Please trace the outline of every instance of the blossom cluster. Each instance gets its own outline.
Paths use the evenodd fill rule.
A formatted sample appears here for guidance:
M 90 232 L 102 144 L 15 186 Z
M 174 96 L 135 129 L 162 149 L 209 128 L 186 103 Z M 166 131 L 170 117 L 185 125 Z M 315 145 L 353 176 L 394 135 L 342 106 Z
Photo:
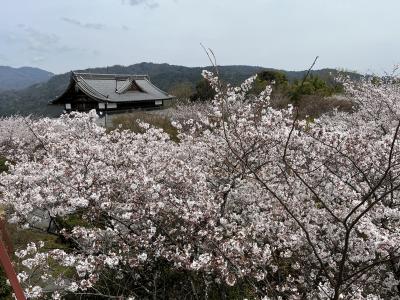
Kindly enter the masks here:
M 195 119 L 180 118 L 174 122 L 179 132 L 177 143 L 160 129 L 144 124 L 145 132 L 139 133 L 117 129 L 110 132 L 96 125 L 91 115 L 74 113 L 55 119 L 0 120 L 0 131 L 14 122 L 25 128 L 8 139 L 0 141 L 1 150 L 10 162 L 8 172 L 0 174 L 2 202 L 12 208 L 11 220 L 28 225 L 33 211 L 46 211 L 54 221 L 66 219 L 71 215 L 79 215 L 83 223 L 57 232 L 73 245 L 73 250 L 45 250 L 32 244 L 17 253 L 26 269 L 44 268 L 43 276 L 53 276 L 48 267 L 54 262 L 73 271 L 73 275 L 59 274 L 51 290 L 45 288 L 46 278 L 41 278 L 42 287 L 27 286 L 26 292 L 33 298 L 49 294 L 56 298 L 65 293 L 101 293 L 98 288 L 104 272 L 115 272 L 115 278 L 131 278 L 135 281 L 148 280 L 149 287 L 157 276 L 145 280 L 140 270 L 151 270 L 161 262 L 166 262 L 171 269 L 205 275 L 206 281 L 233 286 L 245 283 L 257 297 L 289 299 L 376 299 L 383 298 L 400 299 L 400 144 L 399 139 L 400 117 L 400 90 L 397 80 L 377 83 L 367 80 L 355 84 L 346 81 L 345 86 L 355 106 L 353 113 L 333 112 L 312 122 L 298 119 L 295 106 L 277 110 L 270 106 L 271 86 L 256 97 L 248 94 L 254 78 L 249 79 L 239 87 L 225 86 L 210 72 L 203 73 L 217 92 L 212 104 L 207 110 L 194 112 Z M 134 290 L 122 291 L 114 297 L 135 297 Z M 19 275 L 21 281 L 28 282 L 29 274 L 24 271 Z

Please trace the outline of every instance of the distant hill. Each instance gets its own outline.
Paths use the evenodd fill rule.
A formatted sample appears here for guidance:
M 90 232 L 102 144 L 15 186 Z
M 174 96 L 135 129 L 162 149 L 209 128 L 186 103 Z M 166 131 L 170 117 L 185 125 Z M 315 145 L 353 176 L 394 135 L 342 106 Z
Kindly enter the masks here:
M 70 73 L 64 73 L 66 74 L 56 75 L 46 82 L 35 84 L 25 89 L 17 91 L 6 91 L 0 93 L 0 116 L 6 116 L 14 114 L 20 114 L 25 115 L 29 114 L 45 116 L 58 116 L 61 112 L 63 108 L 46 105 L 48 102 L 62 93 L 67 86 L 70 77 Z M 128 66 L 122 66 L 118 65 L 102 68 L 95 68 L 83 70 L 76 70 L 81 72 L 96 73 L 125 74 L 145 74 L 149 75 L 152 82 L 161 89 L 168 91 L 178 84 L 183 83 L 189 83 L 193 88 L 201 78 L 201 71 L 205 69 L 212 70 L 212 67 L 188 67 L 166 64 L 141 63 Z M 219 71 L 223 80 L 235 85 L 240 83 L 249 77 L 267 68 L 255 66 L 239 66 L 220 66 Z M 305 75 L 306 71 L 284 71 L 290 80 L 299 79 Z M 329 77 L 331 72 L 338 73 L 333 69 L 324 69 L 317 71 L 313 71 L 314 74 L 319 74 L 323 77 Z
M 44 82 L 50 79 L 54 74 L 52 73 L 38 68 L 26 67 L 15 68 L 6 66 L 0 66 L 0 91 L 9 90 L 18 90 L 26 88 L 34 84 Z

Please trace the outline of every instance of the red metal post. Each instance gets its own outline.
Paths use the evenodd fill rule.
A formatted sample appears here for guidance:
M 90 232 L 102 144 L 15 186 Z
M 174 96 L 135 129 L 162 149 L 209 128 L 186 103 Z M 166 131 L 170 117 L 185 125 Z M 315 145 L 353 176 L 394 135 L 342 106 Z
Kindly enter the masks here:
M 15 271 L 9 256 L 7 252 L 7 248 L 6 248 L 2 238 L 4 234 L 1 234 L 0 243 L 0 262 L 4 270 L 6 275 L 9 280 L 12 287 L 17 300 L 26 300 L 26 298 L 22 288 L 19 282 Z M 0 231 L 1 233 L 5 232 L 4 221 L 5 220 L 0 220 Z

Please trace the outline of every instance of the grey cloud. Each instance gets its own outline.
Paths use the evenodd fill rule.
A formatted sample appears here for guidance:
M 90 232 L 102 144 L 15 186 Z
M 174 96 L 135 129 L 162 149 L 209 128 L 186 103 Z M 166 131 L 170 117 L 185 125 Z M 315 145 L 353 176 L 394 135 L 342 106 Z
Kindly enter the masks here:
M 26 31 L 32 39 L 43 44 L 54 44 L 58 43 L 59 39 L 59 38 L 57 35 L 53 34 L 49 34 L 36 30 L 32 28 L 26 28 L 25 32 Z
M 151 9 L 153 9 L 159 6 L 159 3 L 153 0 L 128 0 L 128 3 L 133 6 L 142 5 L 144 5 Z M 122 0 L 122 3 L 126 3 L 126 1 L 124 0 Z
M 78 26 L 82 28 L 92 29 L 99 30 L 105 29 L 106 27 L 104 24 L 100 23 L 83 23 L 77 20 L 70 18 L 64 17 L 61 19 L 65 22 Z
M 159 5 L 159 3 L 153 2 L 152 3 L 148 3 L 146 4 L 147 6 L 148 7 L 152 9 L 157 8 Z
M 60 39 L 57 35 L 53 34 L 48 34 L 37 30 L 31 27 L 25 27 L 27 26 L 23 27 L 23 28 L 27 36 L 26 39 L 27 44 L 28 42 L 28 48 L 32 50 L 43 52 L 47 51 L 50 49 L 58 46 Z
M 133 5 L 138 5 L 146 2 L 148 0 L 130 0 L 130 4 Z
M 77 50 L 66 45 L 60 43 L 61 40 L 59 36 L 55 34 L 51 34 L 36 30 L 35 28 L 23 24 L 19 24 L 18 27 L 22 30 L 22 34 L 17 32 L 15 32 L 6 36 L 8 42 L 16 43 L 21 44 L 33 53 L 38 54 L 31 59 L 32 62 L 38 62 L 41 57 L 43 53 L 62 53 L 69 52 Z
M 17 35 L 13 33 L 14 34 L 9 34 L 5 35 L 5 38 L 8 43 L 13 43 L 17 42 L 21 40 Z

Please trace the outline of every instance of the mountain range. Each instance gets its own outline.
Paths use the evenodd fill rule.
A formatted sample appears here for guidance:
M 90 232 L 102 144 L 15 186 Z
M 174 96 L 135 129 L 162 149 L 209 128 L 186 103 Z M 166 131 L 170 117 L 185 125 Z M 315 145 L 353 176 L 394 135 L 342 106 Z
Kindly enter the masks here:
M 14 76 L 12 71 L 10 77 L 4 80 L 11 87 L 14 83 L 14 90 L 0 91 L 0 116 L 8 116 L 14 114 L 44 116 L 57 116 L 62 112 L 62 108 L 48 105 L 48 102 L 62 93 L 69 83 L 70 73 L 55 75 L 46 81 L 39 82 L 28 87 L 16 90 L 15 86 L 19 86 L 13 81 L 21 81 L 20 77 Z M 213 67 L 189 67 L 166 64 L 145 63 L 133 64 L 135 65 L 125 66 L 117 65 L 109 67 L 85 69 L 76 71 L 91 73 L 128 74 L 147 74 L 155 85 L 164 90 L 169 91 L 178 84 L 186 83 L 193 87 L 201 80 L 201 72 L 205 69 L 213 71 Z M 235 85 L 240 83 L 249 77 L 267 68 L 256 66 L 234 65 L 236 66 L 220 66 L 219 71 L 220 77 L 225 81 Z M 317 75 L 330 81 L 339 71 L 332 69 L 312 70 L 312 74 Z M 289 80 L 301 79 L 305 75 L 307 71 L 289 71 L 279 70 L 285 73 Z M 349 74 L 356 76 L 354 72 Z M 51 73 L 47 72 L 49 78 Z
M 9 90 L 18 90 L 26 88 L 34 84 L 38 83 L 45 82 L 51 78 L 54 74 L 50 72 L 37 68 L 29 67 L 25 67 L 15 68 L 7 66 L 0 66 L 0 91 Z

